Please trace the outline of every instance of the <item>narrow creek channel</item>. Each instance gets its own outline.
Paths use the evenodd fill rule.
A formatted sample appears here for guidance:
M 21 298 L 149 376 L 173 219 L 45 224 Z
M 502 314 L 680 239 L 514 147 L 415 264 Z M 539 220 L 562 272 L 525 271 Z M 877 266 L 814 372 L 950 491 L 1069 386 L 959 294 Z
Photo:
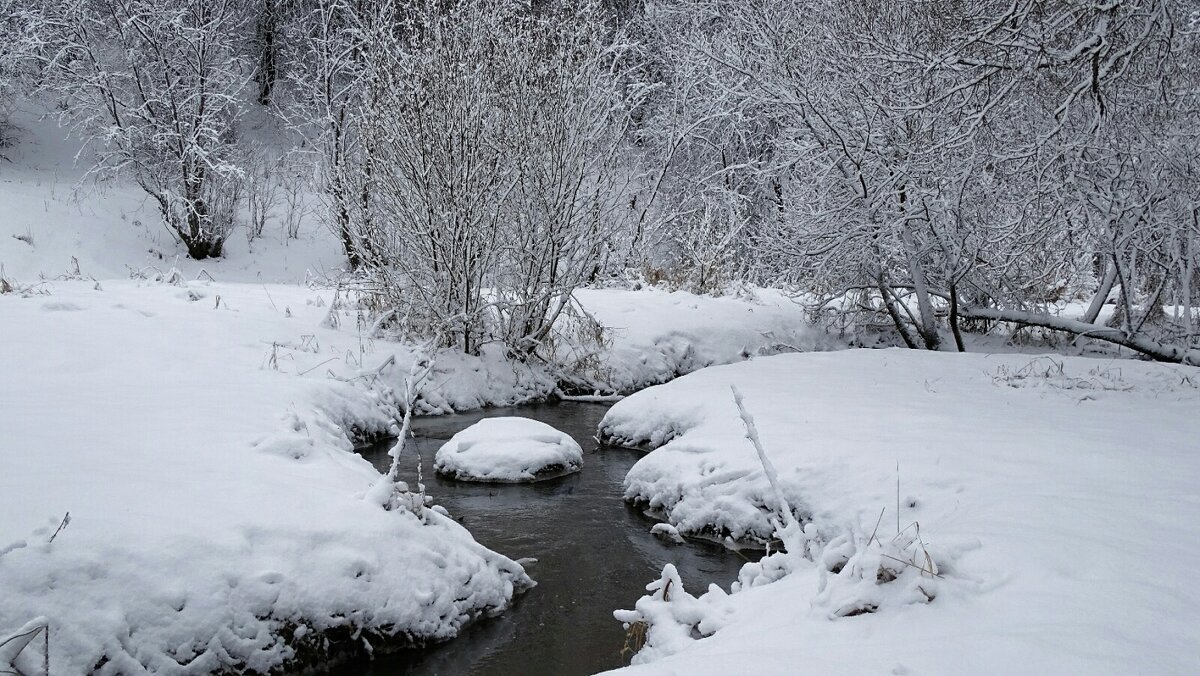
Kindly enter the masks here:
M 628 656 L 621 656 L 625 633 L 612 616 L 613 609 L 631 607 L 666 563 L 675 563 L 689 592 L 700 594 L 713 582 L 727 588 L 746 559 L 744 555 L 701 540 L 679 545 L 665 543 L 648 533 L 653 521 L 622 500 L 622 479 L 640 455 L 632 450 L 599 446 L 593 436 L 607 408 L 599 404 L 557 403 L 489 410 L 470 414 L 423 418 L 414 421 L 415 444 L 424 461 L 426 492 L 466 526 L 480 543 L 513 559 L 531 556 L 539 561 L 526 569 L 539 585 L 519 597 L 513 607 L 503 615 L 471 625 L 456 639 L 436 646 L 382 656 L 369 664 L 349 665 L 338 672 L 365 676 L 440 675 L 569 676 L 591 674 L 628 664 Z M 432 476 L 434 453 L 451 435 L 484 417 L 521 416 L 545 422 L 571 435 L 586 450 L 581 473 L 533 484 L 507 485 L 461 483 Z M 359 451 L 382 471 L 388 469 L 390 442 Z M 409 444 L 403 479 L 415 487 L 415 457 Z

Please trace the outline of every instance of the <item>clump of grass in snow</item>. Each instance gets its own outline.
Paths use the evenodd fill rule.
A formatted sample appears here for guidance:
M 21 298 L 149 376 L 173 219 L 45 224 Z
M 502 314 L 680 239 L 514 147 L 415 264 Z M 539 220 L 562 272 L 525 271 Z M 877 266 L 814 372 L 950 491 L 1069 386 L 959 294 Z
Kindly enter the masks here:
M 931 583 L 934 578 L 941 578 L 937 565 L 921 535 L 919 522 L 915 521 L 901 529 L 899 466 L 897 466 L 897 534 L 886 543 L 876 536 L 885 511 L 881 513 L 872 535 L 863 543 L 860 536 L 843 535 L 830 541 L 823 549 L 821 556 L 824 567 L 821 592 L 833 607 L 833 617 L 848 617 L 877 611 L 886 597 L 902 603 L 917 601 L 931 602 L 936 594 Z M 809 538 L 796 520 L 785 497 L 776 471 L 766 454 L 756 424 L 736 386 L 730 386 L 748 439 L 754 447 L 779 507 L 778 519 L 774 520 L 777 535 L 788 551 L 816 557 L 807 544 Z M 897 594 L 879 594 L 874 588 L 903 579 L 905 590 Z M 913 574 L 930 582 L 912 581 Z
M 638 621 L 628 624 L 626 630 L 624 644 L 619 654 L 623 659 L 630 658 L 642 650 L 646 643 L 649 626 L 645 621 Z

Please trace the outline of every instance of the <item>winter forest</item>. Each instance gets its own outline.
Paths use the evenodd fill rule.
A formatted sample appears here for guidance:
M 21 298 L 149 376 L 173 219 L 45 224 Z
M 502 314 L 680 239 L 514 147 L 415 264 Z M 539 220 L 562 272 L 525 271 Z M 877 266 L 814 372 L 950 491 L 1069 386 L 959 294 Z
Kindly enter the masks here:
M 1080 673 L 1192 674 L 1200 670 L 1200 596 L 1190 564 L 1200 552 L 1200 4 L 1181 0 L 0 0 L 0 674 L 509 674 Z

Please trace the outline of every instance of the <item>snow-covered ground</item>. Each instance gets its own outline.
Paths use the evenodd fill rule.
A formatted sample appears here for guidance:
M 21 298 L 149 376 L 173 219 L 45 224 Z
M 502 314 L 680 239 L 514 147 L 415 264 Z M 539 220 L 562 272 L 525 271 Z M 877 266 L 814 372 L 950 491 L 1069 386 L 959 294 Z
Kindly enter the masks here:
M 712 297 L 646 287 L 637 291 L 622 289 L 581 289 L 575 293 L 582 305 L 604 326 L 611 343 L 604 355 L 597 379 L 609 389 L 628 393 L 711 365 L 733 363 L 758 355 L 834 348 L 838 343 L 811 327 L 803 306 L 777 290 L 760 288 L 743 290 L 738 296 Z
M 583 464 L 583 452 L 578 443 L 568 435 L 540 421 L 517 417 L 486 418 L 457 433 L 438 450 L 435 459 L 435 471 L 462 480 L 511 483 L 536 481 L 579 471 Z
M 363 337 L 353 307 L 334 306 L 335 290 L 294 285 L 139 279 L 58 279 L 0 298 L 4 343 L 0 359 L 0 570 L 0 634 L 17 628 L 36 616 L 50 619 L 53 662 L 81 671 L 106 659 L 112 672 L 198 660 L 195 667 L 240 661 L 267 668 L 292 655 L 278 635 L 300 624 L 323 630 L 341 625 L 426 638 L 449 638 L 470 615 L 503 607 L 527 579 L 517 565 L 476 545 L 464 530 L 432 513 L 430 526 L 403 512 L 386 512 L 360 499 L 379 475 L 350 451 L 351 438 L 385 432 L 396 410 L 389 389 L 399 384 L 415 353 L 406 345 Z M 426 410 L 461 409 L 523 400 L 552 393 L 555 383 L 546 373 L 515 366 L 490 352 L 481 357 L 442 355 L 428 386 Z M 647 350 L 647 362 L 663 363 L 648 323 L 672 306 L 681 314 L 706 304 L 751 313 L 725 301 L 653 292 L 602 292 L 613 309 L 651 299 L 635 322 L 643 341 L 623 345 Z M 72 520 L 50 543 L 50 537 L 68 511 Z
M 354 335 L 320 327 L 329 298 L 301 287 L 201 284 L 183 285 L 109 280 L 52 283 L 48 295 L 0 296 L 4 348 L 0 355 L 0 635 L 39 615 L 49 620 L 51 659 L 57 673 L 81 673 L 103 663 L 102 673 L 198 672 L 241 663 L 262 672 L 291 658 L 307 632 L 332 630 L 425 640 L 450 638 L 471 616 L 502 609 L 529 580 L 516 563 L 481 547 L 457 524 L 427 509 L 423 520 L 404 510 L 387 512 L 361 498 L 379 474 L 350 450 L 350 435 L 387 431 L 389 407 L 367 378 L 340 380 L 360 373 Z M 70 521 L 53 535 L 68 512 Z
M 716 589 L 697 599 L 684 594 L 669 569 L 632 613 L 620 614 L 624 621 L 650 620 L 649 643 L 630 674 L 875 673 L 1197 673 L 1200 669 L 1200 593 L 1194 583 L 1200 542 L 1200 369 L 1140 362 L 1019 355 L 939 354 L 901 350 L 849 351 L 768 357 L 699 372 L 633 395 L 611 408 L 601 430 L 628 443 L 655 446 L 627 475 L 627 497 L 648 501 L 685 535 L 713 526 L 743 538 L 771 534 L 768 511 L 778 505 L 729 389 L 739 387 L 787 501 L 806 524 L 787 533 L 793 551 L 745 567 L 732 595 Z M 694 641 L 692 628 L 712 637 Z
M 29 103 L 14 115 L 16 144 L 2 149 L 0 166 L 0 260 L 5 278 L 26 284 L 75 272 L 99 279 L 126 278 L 137 270 L 149 275 L 177 267 L 191 280 L 204 270 L 223 282 L 301 282 L 307 277 L 326 276 L 345 264 L 336 240 L 309 212 L 296 239 L 285 238 L 280 210 L 269 219 L 262 237 L 250 241 L 244 229 L 235 230 L 227 241 L 222 260 L 192 261 L 166 228 L 152 200 L 137 187 L 121 180 L 98 184 L 85 175 L 92 158 L 87 148 L 57 124 L 52 114 Z M 317 204 L 310 195 L 302 201 L 300 211 L 311 212 Z
M 528 580 L 518 565 L 477 545 L 465 530 L 430 511 L 421 520 L 405 511 L 387 512 L 362 498 L 379 474 L 350 451 L 352 440 L 387 431 L 397 410 L 392 396 L 416 354 L 411 346 L 374 337 L 345 292 L 328 286 L 326 274 L 342 265 L 337 240 L 315 222 L 305 224 L 299 240 L 284 241 L 276 223 L 252 243 L 235 231 L 223 260 L 187 260 L 138 189 L 119 183 L 93 190 L 73 162 L 78 148 L 48 121 L 22 113 L 20 139 L 0 171 L 0 267 L 14 290 L 0 299 L 0 638 L 43 616 L 49 623 L 54 673 L 82 672 L 103 662 L 108 673 L 178 670 L 183 662 L 196 673 L 239 662 L 263 670 L 315 645 L 319 630 L 365 631 L 364 637 L 401 634 L 417 639 L 448 639 L 470 616 L 503 608 Z M 608 327 L 608 346 L 597 360 L 604 390 L 629 390 L 707 365 L 818 342 L 798 306 L 770 290 L 734 300 L 660 291 L 582 290 L 581 302 Z M 425 414 L 518 403 L 554 395 L 559 383 L 548 369 L 514 364 L 497 348 L 476 356 L 441 354 L 419 406 Z

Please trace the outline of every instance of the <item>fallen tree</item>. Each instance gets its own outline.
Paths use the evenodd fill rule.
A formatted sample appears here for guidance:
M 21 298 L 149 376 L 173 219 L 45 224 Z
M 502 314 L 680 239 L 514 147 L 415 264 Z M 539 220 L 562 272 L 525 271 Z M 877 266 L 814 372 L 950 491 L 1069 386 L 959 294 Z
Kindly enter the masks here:
M 960 307 L 957 313 L 964 318 L 1000 321 L 1030 326 L 1036 326 L 1110 342 L 1136 351 L 1158 361 L 1200 366 L 1200 350 L 1182 346 L 1166 344 L 1136 333 L 1132 334 L 1122 329 L 1036 312 L 992 308 Z

